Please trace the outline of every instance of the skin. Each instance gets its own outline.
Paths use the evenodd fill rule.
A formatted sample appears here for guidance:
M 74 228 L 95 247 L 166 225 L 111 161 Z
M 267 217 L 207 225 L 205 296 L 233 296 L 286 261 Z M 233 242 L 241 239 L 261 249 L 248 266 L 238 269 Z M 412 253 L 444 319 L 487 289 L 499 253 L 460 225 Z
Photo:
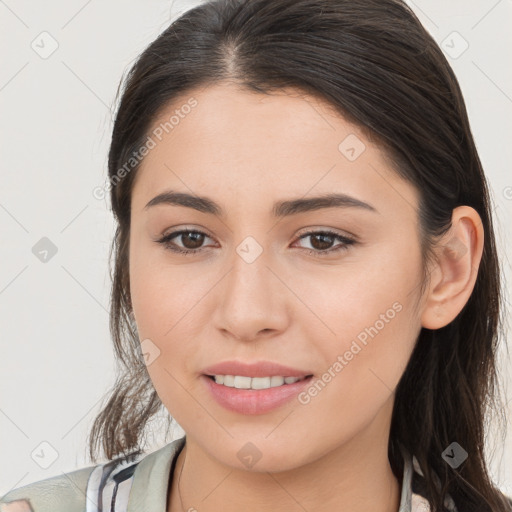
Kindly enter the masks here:
M 477 211 L 464 205 L 453 211 L 453 229 L 439 241 L 438 260 L 429 270 L 431 282 L 420 297 L 421 263 L 417 210 L 419 195 L 411 185 L 397 176 L 385 154 L 357 128 L 316 98 L 289 89 L 270 96 L 243 91 L 228 83 L 189 92 L 167 108 L 154 123 L 156 127 L 193 96 L 199 103 L 147 155 L 138 172 L 132 194 L 129 264 L 132 305 L 140 340 L 150 339 L 161 353 L 147 368 L 161 401 L 187 434 L 186 446 L 178 458 L 170 489 L 167 512 L 187 510 L 236 512 L 275 511 L 398 511 L 402 483 L 391 471 L 387 451 L 395 389 L 406 366 L 421 328 L 438 329 L 453 320 L 470 297 L 483 248 L 483 231 Z M 244 415 L 224 409 L 213 400 L 200 377 L 203 368 L 222 360 L 276 361 L 321 377 L 360 334 L 397 303 L 402 307 L 307 405 L 295 399 L 263 415 Z M 270 215 L 273 202 L 334 192 L 344 193 L 371 204 L 378 212 L 354 208 L 320 209 L 277 220 Z M 164 205 L 143 208 L 152 198 L 167 189 L 209 196 L 227 212 L 223 219 L 182 206 Z M 331 229 L 343 236 L 357 237 L 358 243 L 324 257 L 307 254 L 307 248 L 319 252 L 343 244 L 334 237 L 323 246 L 311 236 L 299 240 L 306 228 Z M 181 229 L 194 229 L 207 233 L 201 244 L 182 236 L 172 240 L 181 247 L 201 249 L 196 255 L 176 254 L 156 242 L 165 234 Z M 254 238 L 264 251 L 249 265 L 235 250 L 248 235 Z M 351 133 L 367 148 L 352 162 L 337 147 Z M 246 467 L 236 455 L 248 441 L 254 444 L 262 457 L 251 467 Z

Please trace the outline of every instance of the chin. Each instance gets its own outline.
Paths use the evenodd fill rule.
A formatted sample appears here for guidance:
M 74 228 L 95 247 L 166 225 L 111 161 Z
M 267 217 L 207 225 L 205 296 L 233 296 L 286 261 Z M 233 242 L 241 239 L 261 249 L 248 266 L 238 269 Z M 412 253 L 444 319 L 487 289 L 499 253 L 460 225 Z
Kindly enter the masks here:
M 256 436 L 237 436 L 221 443 L 217 442 L 213 446 L 207 447 L 211 457 L 226 465 L 238 470 L 242 470 L 255 473 L 262 473 L 269 472 L 274 473 L 293 470 L 313 461 L 316 457 L 310 452 L 315 449 L 310 444 L 307 451 L 304 446 L 298 445 L 290 439 L 287 443 L 282 437 L 270 441 L 260 434 Z M 265 430 L 265 435 L 268 435 L 268 430 Z

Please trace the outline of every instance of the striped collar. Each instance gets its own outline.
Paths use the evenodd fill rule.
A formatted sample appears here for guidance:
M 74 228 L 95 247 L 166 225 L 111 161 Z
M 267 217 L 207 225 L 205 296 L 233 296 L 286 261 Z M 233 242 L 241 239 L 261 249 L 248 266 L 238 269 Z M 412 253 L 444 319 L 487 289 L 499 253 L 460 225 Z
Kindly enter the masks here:
M 168 498 L 168 488 L 175 465 L 177 457 L 185 445 L 186 436 L 167 444 L 162 448 L 150 454 L 136 454 L 96 466 L 90 474 L 86 489 L 87 503 L 86 512 L 139 512 L 143 510 L 147 512 L 161 512 L 166 510 Z M 404 464 L 399 512 L 430 512 L 429 503 L 421 493 L 424 482 L 423 475 L 415 457 L 411 457 L 407 451 L 402 448 Z M 452 500 L 448 497 L 444 504 L 448 511 L 458 512 Z

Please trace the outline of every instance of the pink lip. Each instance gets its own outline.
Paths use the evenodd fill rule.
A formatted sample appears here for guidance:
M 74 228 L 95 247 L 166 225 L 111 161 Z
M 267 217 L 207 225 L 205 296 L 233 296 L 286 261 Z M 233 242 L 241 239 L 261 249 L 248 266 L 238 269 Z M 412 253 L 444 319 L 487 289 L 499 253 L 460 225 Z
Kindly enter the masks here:
M 248 364 L 236 361 L 225 361 L 203 369 L 202 373 L 208 375 L 226 375 L 254 377 L 280 376 L 287 377 L 305 377 L 313 373 L 306 370 L 306 371 L 284 366 L 277 363 L 266 361 Z
M 202 375 L 201 378 L 217 403 L 231 411 L 247 415 L 254 415 L 266 413 L 280 406 L 296 397 L 304 388 L 310 384 L 312 376 L 292 384 L 285 384 L 281 386 L 266 389 L 258 390 L 239 389 L 218 384 L 213 379 L 206 375 Z M 234 375 L 240 375 L 239 370 Z M 231 376 L 232 373 L 225 373 Z M 217 374 L 224 374 L 220 372 Z

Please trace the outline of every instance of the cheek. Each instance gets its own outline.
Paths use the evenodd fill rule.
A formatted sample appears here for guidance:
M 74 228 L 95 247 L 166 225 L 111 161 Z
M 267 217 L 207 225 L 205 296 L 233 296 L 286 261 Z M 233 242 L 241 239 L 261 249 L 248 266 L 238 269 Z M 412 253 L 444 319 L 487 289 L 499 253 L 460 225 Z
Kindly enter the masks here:
M 200 326 L 204 324 L 204 319 L 197 319 L 201 308 L 197 305 L 200 299 L 209 290 L 186 272 L 177 268 L 171 270 L 151 263 L 147 258 L 144 263 L 134 265 L 130 280 L 130 286 L 135 317 L 143 351 L 147 347 L 154 355 L 147 369 L 154 387 L 160 399 L 173 416 L 180 424 L 188 425 L 189 416 L 193 414 L 193 422 L 205 422 L 199 411 L 190 406 L 191 398 L 186 389 L 190 384 L 187 380 L 194 371 L 192 355 L 199 351 L 198 345 Z M 179 413 L 186 411 L 185 418 Z
M 137 328 L 141 342 L 147 339 L 151 340 L 150 347 L 155 344 L 158 357 L 148 367 L 148 371 L 158 393 L 163 398 L 161 393 L 170 396 L 180 392 L 180 383 L 184 383 L 192 374 L 197 373 L 195 358 L 201 350 L 200 341 L 205 336 L 201 334 L 208 325 L 211 314 L 206 305 L 212 303 L 208 299 L 208 295 L 218 279 L 213 276 L 210 280 L 208 272 L 201 272 L 196 268 L 192 271 L 192 266 L 180 265 L 171 266 L 165 262 L 163 257 L 154 257 L 141 251 L 133 256 L 130 274 L 130 291 Z
M 307 416 L 325 420 L 325 442 L 337 443 L 342 435 L 348 437 L 371 423 L 373 419 L 390 400 L 409 360 L 418 333 L 413 316 L 412 304 L 407 302 L 407 288 L 400 289 L 395 285 L 390 292 L 380 294 L 373 288 L 366 291 L 361 290 L 351 298 L 339 300 L 334 313 L 324 318 L 336 334 L 327 333 L 320 338 L 317 331 L 316 336 L 311 332 L 312 339 L 316 339 L 324 365 L 324 370 L 299 399 Z
M 325 379 L 337 384 L 327 384 L 334 394 L 330 399 L 340 401 L 340 392 L 350 394 L 343 398 L 357 410 L 357 399 L 379 401 L 387 398 L 397 384 L 408 362 L 421 327 L 420 320 L 414 310 L 415 301 L 419 290 L 415 284 L 419 274 L 419 267 L 413 255 L 399 263 L 391 252 L 387 257 L 382 252 L 377 260 L 360 267 L 356 264 L 346 271 L 335 272 L 320 279 L 316 276 L 314 281 L 302 280 L 302 295 L 311 298 L 307 305 L 318 317 L 302 326 L 309 331 L 308 338 L 317 341 L 315 345 L 325 365 Z
M 412 262 L 405 262 L 401 264 L 392 258 L 381 257 L 377 259 L 358 262 L 354 261 L 347 265 L 312 274 L 304 273 L 295 282 L 294 289 L 299 297 L 303 299 L 316 319 L 313 323 L 317 333 L 320 327 L 327 334 L 331 333 L 334 337 L 342 339 L 348 336 L 355 336 L 361 331 L 377 322 L 389 310 L 388 317 L 394 319 L 398 305 L 393 308 L 393 304 L 398 303 L 404 307 L 415 298 L 415 281 L 419 271 Z
M 148 337 L 163 340 L 175 336 L 175 331 L 183 328 L 190 320 L 194 316 L 190 314 L 200 297 L 206 293 L 207 289 L 203 279 L 197 279 L 197 272 L 191 275 L 190 267 L 183 265 L 169 265 L 163 249 L 134 242 L 130 255 L 130 293 L 137 325 L 141 339 Z

